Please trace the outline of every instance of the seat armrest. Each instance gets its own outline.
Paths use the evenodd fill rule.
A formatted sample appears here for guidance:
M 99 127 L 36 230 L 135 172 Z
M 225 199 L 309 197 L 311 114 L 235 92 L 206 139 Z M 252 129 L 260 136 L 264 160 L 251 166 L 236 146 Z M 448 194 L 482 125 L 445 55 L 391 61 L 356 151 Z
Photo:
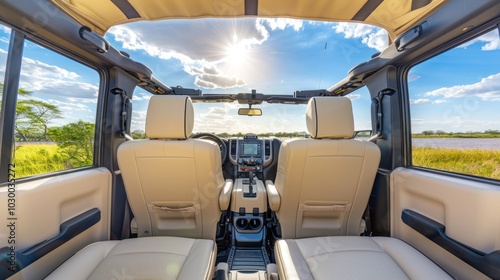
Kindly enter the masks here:
M 281 200 L 280 195 L 273 182 L 269 180 L 266 180 L 266 188 L 268 199 L 269 205 L 272 211 L 278 211 L 280 207 Z
M 227 179 L 225 182 L 225 184 L 219 196 L 219 206 L 221 211 L 224 211 L 228 209 L 230 201 L 233 186 L 233 182 L 231 179 Z

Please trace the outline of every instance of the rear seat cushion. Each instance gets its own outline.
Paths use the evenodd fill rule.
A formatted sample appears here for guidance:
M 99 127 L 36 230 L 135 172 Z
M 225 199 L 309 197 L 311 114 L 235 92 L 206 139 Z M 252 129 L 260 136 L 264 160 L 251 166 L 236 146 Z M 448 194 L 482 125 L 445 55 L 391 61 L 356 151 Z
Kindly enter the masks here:
M 386 237 L 331 236 L 333 237 L 324 237 L 290 240 L 278 240 L 275 246 L 276 260 L 281 279 L 393 279 L 452 279 L 449 275 L 426 257 L 411 246 L 398 239 Z
M 64 263 L 45 279 L 211 279 L 215 262 L 216 248 L 212 240 L 193 239 L 162 236 L 164 237 L 148 237 L 132 239 L 128 239 L 121 241 L 107 241 L 94 243 L 84 248 Z

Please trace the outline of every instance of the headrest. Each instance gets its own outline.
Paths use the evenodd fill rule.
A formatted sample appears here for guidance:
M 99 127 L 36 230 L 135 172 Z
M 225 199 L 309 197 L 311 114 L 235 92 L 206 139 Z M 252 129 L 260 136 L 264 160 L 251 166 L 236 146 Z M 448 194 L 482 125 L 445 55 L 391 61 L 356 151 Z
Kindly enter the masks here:
M 346 97 L 312 97 L 308 103 L 306 113 L 306 123 L 310 136 L 317 139 L 326 138 L 352 138 L 354 131 L 354 124 L 351 100 Z
M 175 95 L 155 95 L 150 98 L 147 113 L 145 127 L 145 131 L 148 138 L 173 139 L 186 139 L 191 135 L 194 123 L 194 112 L 192 102 L 189 96 Z

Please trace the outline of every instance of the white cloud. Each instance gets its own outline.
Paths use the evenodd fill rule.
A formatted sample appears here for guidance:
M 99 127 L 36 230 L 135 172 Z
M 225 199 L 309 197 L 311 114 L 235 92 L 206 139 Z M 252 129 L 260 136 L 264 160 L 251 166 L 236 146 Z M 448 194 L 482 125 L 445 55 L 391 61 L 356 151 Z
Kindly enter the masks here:
M 245 85 L 245 82 L 243 80 L 233 77 L 218 75 L 203 74 L 198 76 L 195 79 L 195 84 L 200 87 L 207 88 L 213 88 L 211 89 L 219 88 L 223 88 L 240 87 Z
M 443 99 L 439 99 L 432 102 L 435 104 L 437 104 L 446 103 L 447 101 Z
M 77 111 L 94 112 L 86 105 L 82 103 L 78 102 L 67 102 L 54 99 L 45 100 L 53 105 L 57 105 L 58 107 L 62 112 Z
M 336 33 L 343 34 L 345 39 L 357 38 L 361 38 L 361 42 L 371 48 L 376 49 L 380 51 L 384 50 L 388 44 L 388 37 L 387 33 L 384 29 L 366 24 L 342 22 L 342 23 L 333 24 L 332 28 Z
M 50 65 L 24 56 L 21 71 L 21 75 L 20 86 L 30 91 L 32 91 L 38 94 L 43 94 L 58 97 L 84 99 L 96 99 L 98 90 L 98 86 L 79 81 L 80 76 L 76 73 L 54 65 Z
M 429 99 L 418 99 L 414 100 L 410 100 L 410 104 L 415 105 L 427 104 L 431 104 L 433 102 Z
M 473 84 L 452 86 L 453 87 L 444 87 L 439 89 L 424 93 L 425 96 L 440 96 L 444 98 L 472 97 L 477 97 L 484 101 L 500 101 L 500 72 L 482 79 L 478 82 Z
M 441 99 L 436 100 L 432 100 L 425 98 L 421 98 L 423 99 L 410 99 L 410 104 L 412 105 L 416 105 L 433 104 L 438 104 L 445 103 L 448 101 Z
M 61 118 L 51 120 L 51 124 L 57 126 L 64 125 L 71 121 L 75 120 L 95 121 L 98 86 L 81 81 L 82 77 L 76 73 L 63 68 L 59 66 L 51 65 L 24 56 L 21 71 L 20 87 L 32 92 L 31 99 L 40 100 L 56 105 L 60 109 L 62 114 Z M 0 50 L 0 66 L 5 61 L 6 53 L 5 51 Z M 4 69 L 0 67 L 0 77 L 4 76 Z M 97 85 L 98 79 L 95 80 Z
M 380 29 L 375 33 L 370 33 L 362 39 L 362 43 L 367 45 L 369 47 L 381 51 L 387 48 L 388 42 L 388 37 L 387 33 L 384 29 Z
M 0 25 L 2 31 L 8 35 L 10 35 L 11 31 L 11 29 L 3 25 Z
M 360 38 L 365 36 L 373 32 L 375 28 L 374 26 L 364 24 L 352 23 L 343 22 L 336 24 L 332 27 L 335 31 L 337 33 L 343 33 L 345 38 Z
M 352 100 L 353 101 L 357 100 L 362 96 L 359 94 L 354 94 L 352 93 L 345 96 Z
M 230 109 L 230 105 L 226 103 L 222 104 L 214 105 L 209 105 L 208 112 L 195 115 L 195 123 L 193 131 L 198 132 L 217 133 L 228 132 L 232 132 L 236 128 L 241 128 L 242 124 L 233 116 L 229 113 Z
M 281 29 L 289 26 L 295 29 L 301 27 L 301 21 L 291 21 L 243 19 L 234 20 L 230 22 L 217 19 L 209 20 L 172 20 L 161 22 L 157 22 L 153 25 L 142 22 L 133 23 L 126 26 L 117 26 L 110 29 L 109 35 L 122 44 L 123 48 L 136 51 L 143 51 L 151 56 L 166 60 L 171 59 L 178 59 L 182 64 L 185 72 L 195 77 L 198 86 L 209 88 L 221 88 L 240 87 L 245 85 L 245 81 L 234 73 L 223 73 L 220 69 L 234 58 L 235 54 L 231 58 L 231 52 L 236 50 L 236 56 L 251 49 L 253 46 L 261 44 L 269 38 L 269 32 L 262 22 L 265 22 L 270 28 Z
M 133 101 L 135 101 L 146 100 L 147 101 L 151 98 L 152 94 L 144 92 L 142 92 L 134 94 L 133 99 L 132 97 Z
M 303 27 L 303 20 L 294 19 L 286 18 L 272 18 L 266 19 L 268 18 L 264 19 L 259 19 L 256 21 L 265 22 L 271 29 L 272 30 L 277 30 L 275 29 L 283 30 L 289 27 L 292 28 L 296 31 L 300 31 Z
M 243 60 L 239 62 L 246 62 L 244 57 L 256 46 L 261 44 L 268 39 L 270 30 L 282 30 L 290 28 L 296 31 L 303 29 L 303 21 L 294 19 L 235 19 L 230 21 L 218 19 L 202 20 L 180 20 L 158 21 L 153 24 L 145 22 L 138 22 L 122 26 L 117 26 L 110 29 L 107 36 L 112 36 L 114 40 L 122 44 L 122 48 L 134 51 L 142 51 L 151 56 L 166 60 L 173 59 L 179 60 L 182 64 L 185 72 L 195 77 L 195 85 L 209 89 L 222 88 L 241 87 L 246 85 L 245 80 L 238 75 L 238 71 L 230 71 L 231 67 L 224 67 L 228 65 L 234 65 L 236 60 Z M 239 63 L 248 65 L 252 63 Z
M 414 73 L 415 72 L 410 72 L 408 75 L 407 80 L 408 78 L 408 82 L 411 82 L 419 79 L 420 77 L 419 75 Z
M 98 91 L 98 86 L 81 81 L 80 75 L 74 72 L 55 65 L 51 65 L 27 57 L 23 57 L 21 72 L 20 87 L 32 92 L 38 96 L 42 95 L 49 99 L 51 95 L 54 98 L 64 98 L 69 101 L 72 98 L 81 102 L 91 102 L 96 103 Z M 3 65 L 6 58 L 6 52 L 0 49 L 0 65 Z M 0 67 L 0 78 L 4 75 L 4 69 Z M 99 82 L 96 73 L 96 84 Z
M 464 48 L 466 48 L 471 45 L 475 43 L 486 43 L 480 48 L 484 51 L 488 51 L 500 49 L 500 37 L 499 30 L 495 29 L 481 36 L 463 44 L 459 47 Z
M 140 130 L 144 131 L 145 127 L 145 123 L 147 112 L 146 110 L 141 111 L 139 110 L 133 110 L 132 114 L 131 123 L 131 131 Z

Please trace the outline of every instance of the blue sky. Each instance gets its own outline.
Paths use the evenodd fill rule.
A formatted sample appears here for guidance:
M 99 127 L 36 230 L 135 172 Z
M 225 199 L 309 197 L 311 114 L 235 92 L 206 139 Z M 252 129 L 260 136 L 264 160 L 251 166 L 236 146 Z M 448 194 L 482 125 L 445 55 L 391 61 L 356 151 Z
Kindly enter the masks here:
M 175 20 L 151 22 L 137 22 L 112 28 L 105 36 L 113 46 L 130 54 L 132 59 L 139 61 L 151 68 L 155 76 L 167 85 L 201 89 L 205 93 L 232 93 L 249 92 L 252 88 L 263 94 L 291 94 L 295 91 L 329 87 L 345 77 L 349 69 L 360 63 L 370 59 L 371 55 L 385 48 L 387 43 L 385 32 L 378 28 L 361 24 L 327 23 L 286 19 L 200 19 L 196 20 Z M 459 131 L 500 129 L 500 63 L 500 45 L 497 32 L 493 31 L 470 43 L 454 49 L 446 54 L 417 66 L 411 70 L 409 84 L 413 131 L 432 130 Z M 54 120 L 53 126 L 79 119 L 94 121 L 98 80 L 96 72 L 28 42 L 24 54 L 21 86 L 34 92 L 33 96 L 60 105 L 64 110 L 64 119 Z M 195 131 L 214 132 L 254 132 L 305 131 L 305 105 L 276 105 L 264 104 L 260 106 L 264 113 L 262 117 L 246 117 L 237 115 L 238 103 L 225 104 L 195 104 Z M 353 105 L 356 129 L 370 129 L 370 100 L 367 89 L 363 88 L 350 95 Z M 134 109 L 132 130 L 142 129 L 148 101 L 150 94 L 139 88 L 134 93 Z M 0 28 L 0 79 L 4 74 L 4 67 L 9 34 L 8 28 Z

